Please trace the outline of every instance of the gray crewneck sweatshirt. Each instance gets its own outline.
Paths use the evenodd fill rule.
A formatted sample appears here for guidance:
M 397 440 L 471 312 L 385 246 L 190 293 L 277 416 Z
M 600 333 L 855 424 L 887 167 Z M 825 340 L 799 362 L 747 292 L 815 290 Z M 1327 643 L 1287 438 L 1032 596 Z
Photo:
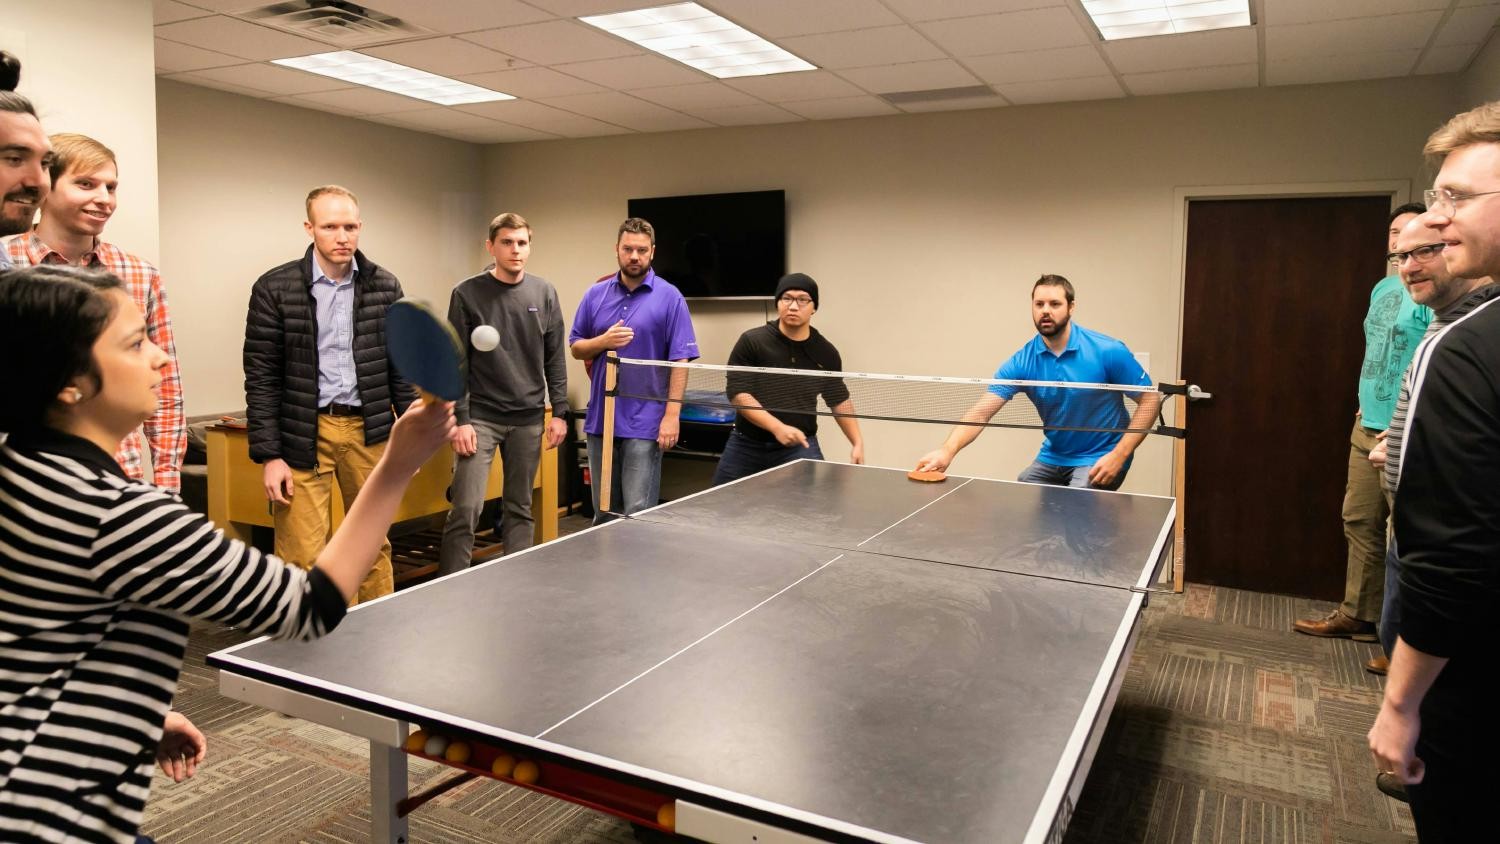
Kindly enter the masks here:
M 547 281 L 526 271 L 514 286 L 498 279 L 488 271 L 456 284 L 450 297 L 449 320 L 466 348 L 468 368 L 468 394 L 454 405 L 458 424 L 468 424 L 474 418 L 501 425 L 531 424 L 542 420 L 545 406 L 551 404 L 554 417 L 560 418 L 567 412 L 566 377 L 566 333 L 556 289 Z M 473 347 L 471 332 L 480 325 L 491 325 L 499 332 L 499 346 L 484 353 Z

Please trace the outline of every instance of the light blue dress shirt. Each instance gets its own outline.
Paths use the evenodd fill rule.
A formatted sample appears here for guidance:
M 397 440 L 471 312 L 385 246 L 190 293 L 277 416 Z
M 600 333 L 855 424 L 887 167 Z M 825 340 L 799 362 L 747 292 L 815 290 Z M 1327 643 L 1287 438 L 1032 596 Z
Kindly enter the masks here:
M 354 310 L 354 282 L 358 266 L 352 259 L 346 278 L 335 281 L 324 273 L 315 254 L 312 258 L 312 280 L 311 293 L 314 298 L 317 324 L 318 382 L 318 403 L 320 408 L 332 404 L 361 405 L 353 354 Z

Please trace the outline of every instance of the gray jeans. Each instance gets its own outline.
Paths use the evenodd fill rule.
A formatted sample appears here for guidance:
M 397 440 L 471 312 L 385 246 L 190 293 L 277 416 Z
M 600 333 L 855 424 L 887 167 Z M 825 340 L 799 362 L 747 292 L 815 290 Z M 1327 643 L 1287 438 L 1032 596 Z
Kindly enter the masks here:
M 498 447 L 501 458 L 503 474 L 501 536 L 506 555 L 533 546 L 534 524 L 532 514 L 533 485 L 542 449 L 543 423 L 511 426 L 494 424 L 475 419 L 471 421 L 476 433 L 477 449 L 474 455 L 457 459 L 450 489 L 452 505 L 445 525 L 440 555 L 439 573 L 445 575 L 469 568 L 474 542 L 474 532 L 485 502 L 485 494 L 494 452 Z

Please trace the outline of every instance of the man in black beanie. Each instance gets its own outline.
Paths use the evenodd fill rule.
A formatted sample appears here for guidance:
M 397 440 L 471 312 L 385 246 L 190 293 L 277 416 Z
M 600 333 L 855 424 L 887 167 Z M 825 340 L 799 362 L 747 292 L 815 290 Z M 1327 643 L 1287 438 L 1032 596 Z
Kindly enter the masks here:
M 714 484 L 724 483 L 801 458 L 824 459 L 817 440 L 816 401 L 820 394 L 851 445 L 851 463 L 864 463 L 862 436 L 848 389 L 840 377 L 811 374 L 781 376 L 731 371 L 726 380 L 726 394 L 738 409 L 734 426 L 712 480 Z M 743 332 L 730 355 L 728 365 L 833 372 L 842 371 L 842 360 L 836 348 L 809 324 L 819 305 L 818 283 L 803 273 L 785 275 L 776 287 L 777 320 Z

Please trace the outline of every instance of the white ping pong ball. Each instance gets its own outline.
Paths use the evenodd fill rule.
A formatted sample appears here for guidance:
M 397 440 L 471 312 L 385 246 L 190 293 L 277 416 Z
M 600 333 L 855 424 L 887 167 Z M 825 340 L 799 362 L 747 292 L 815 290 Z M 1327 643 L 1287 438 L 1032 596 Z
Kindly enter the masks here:
M 479 351 L 484 352 L 492 351 L 498 346 L 500 338 L 498 330 L 494 327 L 489 325 L 480 325 L 473 329 L 470 338 L 473 347 Z

